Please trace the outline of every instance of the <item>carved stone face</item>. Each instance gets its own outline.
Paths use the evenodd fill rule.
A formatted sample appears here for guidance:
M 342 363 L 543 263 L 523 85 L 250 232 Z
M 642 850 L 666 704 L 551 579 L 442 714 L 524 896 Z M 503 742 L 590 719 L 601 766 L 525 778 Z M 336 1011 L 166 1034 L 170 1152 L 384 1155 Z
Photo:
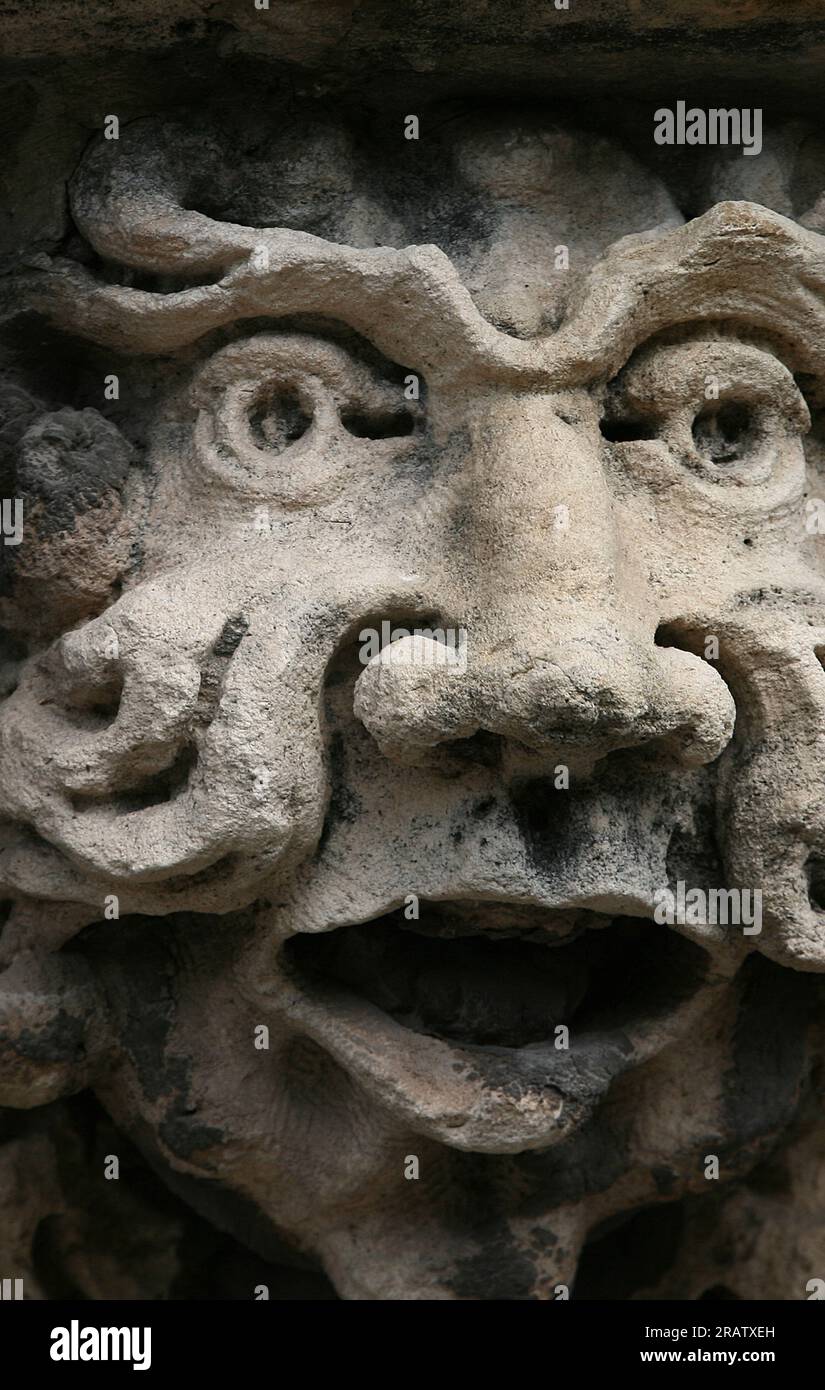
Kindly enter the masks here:
M 719 202 L 685 226 L 667 190 L 609 142 L 537 121 L 452 126 L 429 199 L 406 197 L 389 164 L 379 196 L 362 153 L 339 128 L 311 128 L 300 141 L 312 180 L 274 149 L 162 122 L 140 122 L 88 153 L 71 189 L 74 222 L 109 270 L 65 258 L 30 273 L 26 300 L 64 330 L 100 346 L 99 364 L 121 379 L 117 411 L 57 409 L 30 422 L 17 447 L 17 477 L 29 531 L 12 559 L 2 622 L 36 639 L 0 712 L 4 894 L 16 904 L 4 934 L 2 1104 L 28 1106 L 88 1086 L 187 1201 L 264 1253 L 288 1246 L 320 1262 L 343 1297 L 550 1297 L 573 1283 L 584 1240 L 620 1213 L 706 1187 L 706 1156 L 718 1155 L 727 1180 L 747 1172 L 789 1126 L 815 1055 L 808 1021 L 825 958 L 825 922 L 816 901 L 825 837 L 821 792 L 825 643 L 821 543 L 810 523 L 820 445 L 810 430 L 824 368 L 821 236 L 754 202 Z M 761 922 L 654 921 L 664 888 L 761 892 Z

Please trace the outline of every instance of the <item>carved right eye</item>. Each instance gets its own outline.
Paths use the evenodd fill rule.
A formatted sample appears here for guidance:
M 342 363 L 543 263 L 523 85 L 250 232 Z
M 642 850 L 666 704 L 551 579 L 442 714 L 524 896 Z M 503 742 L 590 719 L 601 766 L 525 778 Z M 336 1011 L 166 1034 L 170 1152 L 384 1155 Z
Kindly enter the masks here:
M 716 338 L 645 347 L 611 385 L 600 430 L 611 443 L 658 441 L 667 448 L 670 458 L 705 482 L 719 486 L 751 486 L 764 484 L 798 466 L 803 458 L 799 439 L 810 427 L 809 412 L 789 370 L 770 351 L 733 338 Z

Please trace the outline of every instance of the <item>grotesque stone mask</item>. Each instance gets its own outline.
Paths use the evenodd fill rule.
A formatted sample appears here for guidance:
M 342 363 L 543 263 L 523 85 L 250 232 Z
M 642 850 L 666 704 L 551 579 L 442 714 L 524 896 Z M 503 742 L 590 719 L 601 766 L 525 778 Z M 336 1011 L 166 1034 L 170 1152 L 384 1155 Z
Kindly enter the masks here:
M 439 129 L 424 178 L 408 183 L 390 147 L 371 148 L 329 119 L 258 135 L 244 120 L 141 120 L 90 146 L 69 188 L 77 236 L 60 257 L 36 259 L 16 281 L 21 301 L 77 346 L 99 388 L 98 405 L 70 408 L 12 392 L 14 486 L 24 505 L 23 543 L 8 548 L 0 619 L 12 637 L 0 726 L 3 893 L 10 909 L 0 945 L 0 1103 L 13 1108 L 45 1105 L 87 1088 L 184 1201 L 265 1257 L 315 1263 L 344 1298 L 554 1298 L 575 1287 L 584 1245 L 628 1213 L 708 1193 L 708 1156 L 732 1192 L 809 1113 L 825 927 L 820 905 L 825 628 L 816 418 L 825 363 L 825 260 L 815 212 L 772 210 L 713 170 L 704 210 L 687 222 L 666 186 L 612 142 L 536 116 L 465 117 Z M 709 1277 L 691 1251 L 651 1296 L 699 1296 Z M 817 1250 L 782 1276 L 743 1295 L 802 1298 Z M 732 911 L 720 919 L 701 907 L 714 889 Z M 737 920 L 731 905 L 760 898 L 760 912 Z M 661 921 L 666 891 L 689 909 Z

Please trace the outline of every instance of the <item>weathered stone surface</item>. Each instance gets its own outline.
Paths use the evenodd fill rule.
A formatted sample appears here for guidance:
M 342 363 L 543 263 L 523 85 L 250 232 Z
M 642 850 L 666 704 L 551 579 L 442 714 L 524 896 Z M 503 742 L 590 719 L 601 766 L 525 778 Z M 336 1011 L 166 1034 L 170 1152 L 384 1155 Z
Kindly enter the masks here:
M 627 53 L 659 50 L 653 6 L 622 30 L 611 2 L 567 15 L 538 4 L 502 18 L 493 6 L 418 7 L 419 29 L 394 38 L 405 106 L 389 103 L 385 5 L 328 3 L 272 9 L 185 5 L 87 11 L 68 40 L 69 5 L 38 26 L 12 6 L 17 82 L 41 95 L 27 126 L 14 113 L 10 182 L 22 205 L 7 224 L 0 441 L 4 496 L 23 500 L 23 537 L 2 549 L 0 693 L 0 1168 L 5 1175 L 0 1263 L 24 1274 L 32 1297 L 249 1297 L 262 1281 L 279 1297 L 426 1299 L 602 1298 L 801 1298 L 825 1272 L 821 1204 L 822 975 L 825 970 L 825 573 L 822 429 L 825 377 L 825 157 L 802 82 L 766 122 L 763 152 L 664 151 L 652 142 L 654 101 Z M 517 78 L 576 66 L 591 53 L 593 111 L 514 101 Z M 664 889 L 762 898 L 759 922 L 692 913 L 669 925 L 655 919 Z M 772 31 L 755 24 L 753 54 L 816 54 L 819 16 L 800 4 Z M 82 79 L 90 55 L 112 43 L 124 51 L 93 111 Z M 735 70 L 737 31 L 725 7 L 694 9 Z M 175 107 L 142 63 L 153 48 L 181 83 Z M 608 120 L 606 77 L 619 66 L 626 98 Z M 221 1277 L 194 1269 L 196 1248 L 225 1263 Z M 45 84 L 39 57 L 58 48 L 64 68 Z M 38 176 L 31 155 L 53 125 L 57 134 Z M 354 74 L 370 52 L 378 65 L 367 95 Z M 129 1156 L 118 1185 L 106 1182 L 102 1160 Z M 243 97 L 239 73 L 271 97 L 264 107 Z M 122 115 L 117 141 L 99 133 L 108 113 Z M 712 87 L 719 51 L 694 71 Z M 455 25 L 450 77 L 440 49 Z M 793 1217 L 777 1200 L 805 1193 Z

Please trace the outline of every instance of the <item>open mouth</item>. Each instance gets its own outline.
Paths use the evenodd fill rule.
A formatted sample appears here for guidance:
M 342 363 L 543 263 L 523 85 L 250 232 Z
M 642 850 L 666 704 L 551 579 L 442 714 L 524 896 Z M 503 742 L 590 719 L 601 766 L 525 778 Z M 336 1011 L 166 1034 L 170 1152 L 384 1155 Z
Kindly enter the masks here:
M 706 958 L 703 949 L 645 918 L 613 918 L 587 910 L 554 912 L 499 903 L 466 901 L 454 903 L 421 902 L 419 920 L 409 921 L 402 908 L 369 922 L 341 927 L 329 933 L 296 935 L 284 946 L 283 961 L 294 978 L 311 988 L 325 982 L 371 1004 L 406 1029 L 448 1042 L 479 1047 L 517 1049 L 552 1041 L 560 1024 L 580 1034 L 591 1030 L 625 1028 L 642 1018 L 653 1019 L 689 995 L 703 977 Z
M 555 908 L 486 900 L 420 901 L 417 921 L 398 909 L 359 923 L 293 934 L 281 948 L 274 1003 L 299 1034 L 312 1038 L 398 1123 L 453 1147 L 479 1152 L 519 1152 L 558 1143 L 587 1121 L 619 1075 L 643 1063 L 693 1026 L 722 982 L 708 977 L 709 956 L 701 946 L 647 919 L 567 905 Z

